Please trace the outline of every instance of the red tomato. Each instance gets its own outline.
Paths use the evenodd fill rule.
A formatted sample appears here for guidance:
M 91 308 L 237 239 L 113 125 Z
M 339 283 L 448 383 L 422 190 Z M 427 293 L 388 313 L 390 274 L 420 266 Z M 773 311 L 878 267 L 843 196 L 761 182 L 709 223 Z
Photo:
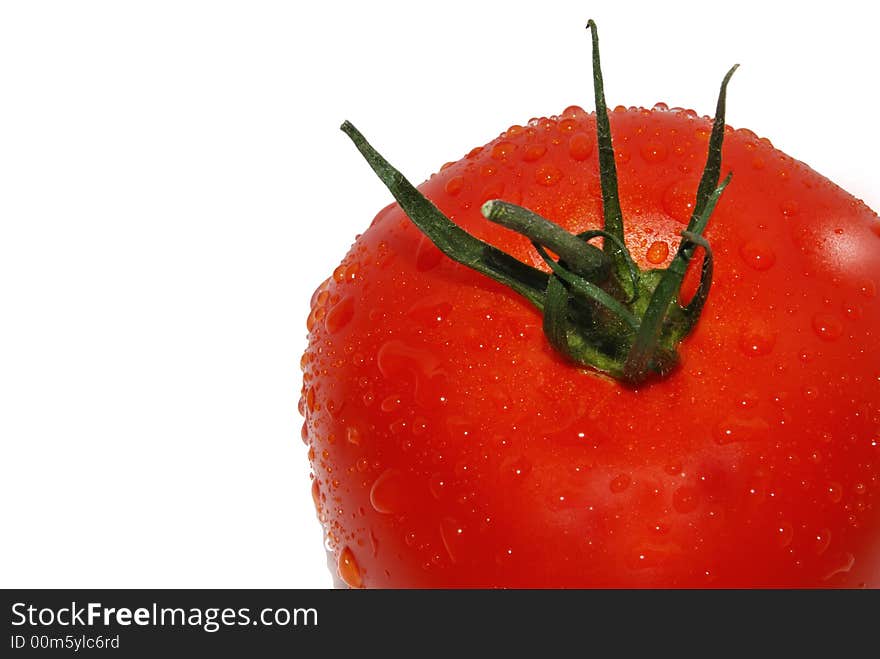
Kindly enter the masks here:
M 313 496 L 341 579 L 354 587 L 880 587 L 880 361 L 876 348 L 880 327 L 880 220 L 863 203 L 750 131 L 726 129 L 721 171 L 734 173 L 705 233 L 715 252 L 714 285 L 696 329 L 679 345 L 680 364 L 667 374 L 632 386 L 565 359 L 543 335 L 541 314 L 524 297 L 443 255 L 395 204 L 384 208 L 312 299 L 301 408 L 314 478 Z M 514 126 L 433 176 L 418 189 L 459 226 L 523 262 L 548 271 L 529 239 L 489 222 L 479 212 L 484 201 L 498 198 L 526 207 L 574 233 L 603 226 L 595 116 L 573 106 L 558 115 Z M 692 112 L 658 106 L 652 109 L 617 108 L 610 114 L 627 248 L 645 271 L 670 264 L 690 218 L 713 124 Z

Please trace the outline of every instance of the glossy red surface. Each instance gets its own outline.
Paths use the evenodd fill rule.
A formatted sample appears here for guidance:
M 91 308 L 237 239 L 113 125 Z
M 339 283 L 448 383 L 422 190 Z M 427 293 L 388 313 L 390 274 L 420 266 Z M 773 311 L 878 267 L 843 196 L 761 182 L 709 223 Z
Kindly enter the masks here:
M 880 586 L 880 356 L 876 348 L 880 330 L 880 220 L 865 204 L 747 130 L 727 130 L 721 174 L 734 172 L 706 233 L 715 252 L 715 283 L 696 331 L 680 345 L 681 366 L 668 377 L 633 389 L 564 361 L 546 343 L 539 313 L 518 295 L 444 257 L 394 205 L 382 210 L 313 299 L 301 407 L 315 484 L 313 494 L 341 579 L 355 587 L 621 587 Z M 490 197 L 522 204 L 576 233 L 602 225 L 594 117 L 571 107 L 560 115 L 517 126 L 433 176 L 419 188 L 457 224 L 536 267 L 545 267 L 525 238 L 483 220 L 478 209 Z M 705 159 L 711 122 L 686 110 L 618 108 L 611 115 L 628 247 L 643 268 L 661 267 L 671 260 L 689 215 Z

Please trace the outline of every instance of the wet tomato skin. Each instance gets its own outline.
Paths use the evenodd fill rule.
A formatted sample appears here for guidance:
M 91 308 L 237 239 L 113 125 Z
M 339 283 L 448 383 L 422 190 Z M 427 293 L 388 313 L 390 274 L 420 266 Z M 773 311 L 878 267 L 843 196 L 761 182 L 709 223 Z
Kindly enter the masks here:
M 538 311 L 515 293 L 443 256 L 394 204 L 382 210 L 312 299 L 301 405 L 314 480 L 313 496 L 341 583 L 362 587 L 880 587 L 880 355 L 880 220 L 865 204 L 747 130 L 726 130 L 721 173 L 734 172 L 706 233 L 716 254 L 714 286 L 697 329 L 680 345 L 681 364 L 669 377 L 632 388 L 569 363 L 546 343 Z M 491 143 L 444 167 L 419 189 L 465 230 L 539 268 L 540 260 L 525 238 L 486 222 L 478 210 L 486 199 L 499 198 L 525 206 L 575 232 L 602 226 L 594 117 L 573 106 L 560 115 L 512 127 Z M 611 118 L 628 247 L 643 268 L 663 267 L 671 260 L 690 212 L 706 154 L 711 122 L 685 110 L 615 109 Z

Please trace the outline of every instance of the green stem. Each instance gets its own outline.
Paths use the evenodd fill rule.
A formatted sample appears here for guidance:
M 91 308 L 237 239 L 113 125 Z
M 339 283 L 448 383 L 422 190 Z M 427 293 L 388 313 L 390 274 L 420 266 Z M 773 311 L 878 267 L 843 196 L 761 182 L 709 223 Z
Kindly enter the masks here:
M 528 238 L 549 269 L 549 275 L 467 233 L 445 215 L 367 142 L 363 135 L 347 120 L 341 126 L 414 224 L 448 257 L 505 285 L 528 299 L 543 315 L 544 332 L 550 344 L 577 364 L 592 367 L 635 387 L 653 374 L 666 375 L 678 361 L 676 347 L 694 328 L 710 292 L 713 272 L 712 250 L 703 233 L 723 191 L 732 179 L 730 174 L 719 184 L 725 123 L 726 88 L 736 66 L 730 69 L 722 80 L 706 163 L 696 195 L 694 210 L 675 256 L 665 270 L 641 271 L 626 248 L 615 161 L 600 64 L 597 28 L 592 20 L 587 23 L 592 35 L 594 83 L 600 183 L 602 189 L 604 228 L 575 235 L 529 210 L 502 200 L 489 200 L 482 208 L 483 216 Z M 692 300 L 683 308 L 678 301 L 684 276 L 697 247 L 705 251 L 699 286 Z M 605 239 L 601 250 L 587 242 L 598 237 Z M 553 260 L 547 250 L 554 252 L 559 260 Z
M 636 331 L 639 327 L 639 320 L 630 312 L 628 308 L 603 289 L 587 279 L 569 271 L 559 263 L 553 261 L 541 245 L 536 242 L 533 246 L 557 278 L 569 285 L 573 293 L 585 300 L 599 304 L 605 308 Z
M 597 237 L 602 237 L 615 243 L 624 255 L 626 268 L 632 288 L 632 294 L 630 294 L 626 301 L 631 302 L 635 301 L 639 294 L 639 281 L 641 277 L 641 272 L 622 240 L 604 230 L 589 230 L 576 235 L 585 242 Z
M 603 279 L 607 277 L 608 269 L 608 262 L 602 251 L 550 221 L 520 206 L 499 200 L 489 200 L 482 206 L 481 213 L 489 220 L 519 233 L 555 252 L 571 271 L 587 279 Z

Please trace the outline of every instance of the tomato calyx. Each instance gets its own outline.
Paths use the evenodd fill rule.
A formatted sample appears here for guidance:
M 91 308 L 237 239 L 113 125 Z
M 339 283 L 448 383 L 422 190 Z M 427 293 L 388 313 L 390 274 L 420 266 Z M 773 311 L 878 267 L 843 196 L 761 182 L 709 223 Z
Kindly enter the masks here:
M 526 236 L 549 268 L 549 273 L 531 266 L 473 236 L 458 227 L 368 143 L 362 134 L 347 120 L 341 127 L 414 224 L 444 253 L 452 259 L 503 284 L 528 299 L 543 315 L 543 330 L 552 346 L 576 363 L 601 371 L 633 387 L 654 375 L 665 376 L 678 364 L 677 345 L 694 329 L 710 291 L 713 272 L 712 249 L 703 234 L 719 198 L 730 181 L 731 173 L 719 184 L 727 85 L 738 64 L 729 70 L 721 83 L 706 161 L 690 219 L 674 258 L 666 269 L 642 270 L 636 265 L 624 242 L 624 218 L 621 210 L 613 146 L 600 63 L 597 27 L 591 19 L 586 26 L 591 32 L 599 168 L 604 228 L 575 235 L 526 208 L 499 200 L 487 201 L 480 210 L 485 218 Z M 686 305 L 679 304 L 679 293 L 688 267 L 698 248 L 704 251 L 699 284 L 693 297 Z M 601 248 L 589 243 L 598 237 L 604 240 Z

